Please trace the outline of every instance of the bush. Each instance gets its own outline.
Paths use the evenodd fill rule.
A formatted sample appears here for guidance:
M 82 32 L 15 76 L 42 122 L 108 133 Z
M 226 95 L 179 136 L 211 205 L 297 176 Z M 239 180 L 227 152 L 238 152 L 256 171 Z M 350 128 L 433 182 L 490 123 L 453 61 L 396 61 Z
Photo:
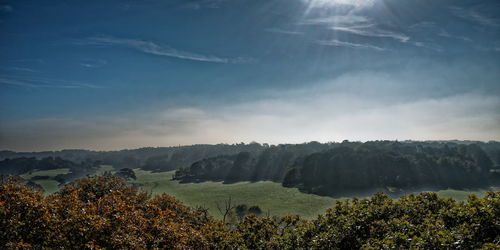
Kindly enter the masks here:
M 45 196 L 39 191 L 25 185 L 25 181 L 20 178 L 2 176 L 0 180 L 0 245 L 8 249 L 41 248 L 109 248 L 142 249 L 146 248 L 189 249 L 367 249 L 393 248 L 406 249 L 416 248 L 425 249 L 488 249 L 500 247 L 500 192 L 488 192 L 483 199 L 471 195 L 468 202 L 458 203 L 450 199 L 443 199 L 432 193 L 404 196 L 396 201 L 380 193 L 368 199 L 352 199 L 338 202 L 324 214 L 313 220 L 308 221 L 293 215 L 278 217 L 256 217 L 261 208 L 241 206 L 239 210 L 249 212 L 242 219 L 231 224 L 215 220 L 208 215 L 206 209 L 200 208 L 192 209 L 169 195 L 164 194 L 153 197 L 125 183 L 121 178 L 107 175 L 89 177 L 74 181 L 53 195 Z
M 85 178 L 72 182 L 54 195 L 45 196 L 40 192 L 10 181 L 0 185 L 0 245 L 21 248 L 31 246 L 37 248 L 191 248 L 205 248 L 207 244 L 200 232 L 201 225 L 210 224 L 211 219 L 206 215 L 190 209 L 172 197 L 165 195 L 157 196 L 152 199 L 145 193 L 141 192 L 135 187 L 130 186 L 123 182 L 121 178 L 108 175 Z

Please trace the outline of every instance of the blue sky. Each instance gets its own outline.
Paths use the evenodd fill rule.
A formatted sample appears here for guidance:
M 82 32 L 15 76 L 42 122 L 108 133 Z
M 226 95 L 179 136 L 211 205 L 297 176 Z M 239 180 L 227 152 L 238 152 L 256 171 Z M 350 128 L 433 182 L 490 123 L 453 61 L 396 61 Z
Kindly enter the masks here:
M 81 148 L 101 150 L 200 143 L 235 143 L 239 142 L 298 143 L 314 140 L 321 141 L 392 139 L 437 140 L 445 139 L 500 140 L 500 2 L 493 0 L 247 0 L 36 1 L 0 1 L 0 148 L 25 151 Z

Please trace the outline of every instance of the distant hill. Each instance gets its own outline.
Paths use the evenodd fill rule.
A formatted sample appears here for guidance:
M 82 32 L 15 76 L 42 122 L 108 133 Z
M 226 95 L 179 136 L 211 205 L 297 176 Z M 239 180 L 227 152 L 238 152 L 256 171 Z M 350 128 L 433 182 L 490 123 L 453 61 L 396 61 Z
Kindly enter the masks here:
M 174 147 L 142 148 L 129 150 L 109 151 L 69 150 L 38 152 L 24 152 L 0 151 L 0 173 L 9 174 L 20 174 L 34 170 L 61 168 L 71 168 L 70 173 L 59 177 L 62 182 L 94 173 L 98 165 L 112 165 L 115 169 L 136 168 L 158 172 L 177 170 L 173 177 L 184 182 L 221 181 L 227 183 L 268 180 L 281 183 L 287 187 L 296 187 L 305 192 L 327 195 L 333 195 L 352 191 L 381 190 L 390 190 L 395 192 L 426 188 L 472 188 L 500 183 L 500 142 L 450 141 L 385 141 L 353 142 L 345 141 L 340 143 L 324 143 L 312 142 L 300 144 L 288 144 L 272 145 L 255 143 L 245 144 L 236 144 L 198 145 Z
M 246 144 L 242 144 L 193 145 L 189 146 L 169 147 L 153 147 L 134 149 L 128 149 L 116 151 L 101 151 L 79 150 L 70 149 L 58 151 L 28 152 L 0 151 L 0 160 L 11 159 L 23 157 L 40 159 L 48 157 L 56 157 L 78 163 L 85 161 L 98 161 L 106 165 L 113 165 L 116 169 L 125 168 L 141 168 L 145 170 L 160 171 L 168 171 L 176 169 L 180 167 L 186 167 L 197 161 L 214 156 L 235 154 L 241 152 L 256 152 L 264 149 L 263 145 L 256 143 Z

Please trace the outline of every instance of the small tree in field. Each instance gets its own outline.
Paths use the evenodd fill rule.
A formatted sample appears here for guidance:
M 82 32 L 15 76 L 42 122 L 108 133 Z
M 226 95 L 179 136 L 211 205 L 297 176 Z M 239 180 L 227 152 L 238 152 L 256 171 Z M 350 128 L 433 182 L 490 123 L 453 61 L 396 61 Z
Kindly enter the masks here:
M 217 202 L 216 205 L 219 211 L 223 217 L 223 223 L 227 222 L 226 221 L 227 216 L 230 215 L 231 212 L 234 207 L 234 205 L 232 205 L 232 201 L 231 196 L 226 200 L 225 200 L 223 205 L 222 205 Z

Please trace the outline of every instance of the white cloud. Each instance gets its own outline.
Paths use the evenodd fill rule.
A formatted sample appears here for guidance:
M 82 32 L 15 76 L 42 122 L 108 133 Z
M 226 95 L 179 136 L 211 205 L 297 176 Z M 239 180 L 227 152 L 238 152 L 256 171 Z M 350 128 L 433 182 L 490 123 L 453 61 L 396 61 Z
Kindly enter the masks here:
M 265 31 L 273 33 L 283 34 L 290 35 L 301 35 L 305 34 L 303 32 L 295 31 L 285 30 L 277 28 L 269 28 L 265 30 Z
M 206 62 L 223 63 L 246 63 L 254 61 L 249 58 L 240 57 L 236 58 L 226 58 L 208 55 L 199 54 L 191 52 L 184 51 L 172 48 L 168 46 L 163 46 L 150 41 L 131 39 L 118 38 L 112 37 L 102 36 L 100 37 L 91 37 L 85 40 L 81 41 L 77 41 L 76 44 L 85 45 L 93 45 L 114 46 L 112 45 L 123 46 L 133 48 L 148 54 L 171 57 L 185 60 L 189 60 Z
M 465 36 L 455 35 L 451 34 L 444 30 L 441 30 L 438 34 L 439 36 L 449 38 L 461 40 L 467 42 L 471 42 L 474 41 L 470 38 Z
M 165 146 L 206 143 L 230 143 L 255 141 L 273 143 L 300 143 L 313 140 L 322 142 L 348 140 L 411 139 L 418 140 L 464 139 L 477 140 L 500 140 L 500 130 L 497 125 L 500 121 L 500 115 L 492 109 L 500 108 L 498 97 L 466 94 L 435 99 L 427 99 L 406 103 L 382 104 L 374 100 L 368 100 L 353 96 L 336 96 L 332 99 L 321 96 L 304 98 L 294 101 L 287 99 L 272 100 L 268 99 L 255 102 L 244 103 L 210 111 L 192 107 L 168 109 L 162 112 L 145 116 L 102 118 L 91 120 L 50 118 L 26 121 L 21 123 L 3 125 L 0 147 L 18 150 L 30 150 L 74 148 L 88 148 L 104 150 L 153 146 Z
M 40 71 L 38 71 L 30 68 L 24 67 L 0 67 L 0 68 L 11 71 L 19 71 L 23 72 L 36 73 Z
M 96 89 L 103 87 L 97 85 L 84 83 L 69 81 L 56 79 L 36 78 L 30 77 L 8 76 L 0 76 L 0 84 L 19 86 L 23 87 L 32 88 L 57 88 L 70 89 L 91 88 Z
M 376 37 L 391 38 L 399 41 L 404 43 L 408 41 L 410 37 L 402 33 L 399 33 L 391 31 L 379 29 L 374 26 L 376 25 L 364 25 L 360 26 L 332 26 L 329 28 L 336 31 L 340 31 L 358 35 L 363 36 L 372 37 Z
M 415 46 L 427 49 L 432 50 L 439 52 L 443 52 L 443 48 L 440 46 L 432 43 L 426 42 L 422 42 L 416 41 L 418 42 L 413 42 L 413 43 Z
M 489 17 L 473 9 L 467 9 L 459 7 L 450 7 L 450 9 L 454 15 L 463 19 L 477 23 L 484 26 L 496 27 L 500 27 L 500 20 L 496 18 Z
M 323 45 L 329 46 L 344 47 L 358 48 L 367 49 L 372 49 L 380 51 L 384 51 L 385 49 L 380 47 L 368 44 L 363 44 L 348 42 L 341 41 L 339 40 L 333 39 L 331 40 L 323 40 L 317 41 L 318 44 Z
M 361 8 L 372 6 L 375 2 L 375 0 L 303 0 L 304 3 L 310 8 L 325 8 L 343 6 L 351 6 Z
M 301 22 L 300 24 L 307 25 L 354 25 L 367 24 L 371 23 L 369 19 L 367 17 L 356 15 L 335 15 L 333 16 L 323 17 L 319 17 L 307 19 Z
M 411 39 L 409 36 L 401 32 L 397 32 L 383 29 L 379 28 L 375 22 L 364 16 L 356 15 L 335 15 L 326 17 L 312 18 L 304 20 L 299 24 L 306 25 L 324 25 L 330 29 L 335 31 L 339 31 L 357 35 L 361 36 L 372 37 L 391 38 L 399 41 L 404 43 Z
M 107 61 L 102 59 L 83 59 L 80 63 L 81 66 L 88 68 L 98 68 L 102 67 L 107 64 Z
M 216 9 L 220 8 L 223 3 L 227 1 L 228 0 L 197 0 L 199 1 L 195 1 L 188 3 L 187 3 L 181 6 L 181 8 L 198 10 L 207 8 L 208 9 Z
M 255 141 L 273 143 L 299 143 L 312 140 L 323 141 L 394 139 L 436 140 L 445 139 L 500 140 L 500 100 L 495 94 L 467 92 L 459 93 L 442 93 L 434 90 L 444 83 L 431 72 L 417 72 L 398 75 L 372 72 L 357 72 L 334 79 L 292 90 L 278 90 L 249 94 L 259 96 L 251 101 L 230 103 L 219 106 L 170 106 L 147 112 L 133 112 L 97 117 L 82 116 L 74 118 L 47 118 L 23 121 L 0 121 L 0 148 L 19 150 L 32 150 L 74 148 L 112 149 L 133 148 L 147 146 L 164 146 L 206 143 L 229 143 Z M 438 95 L 429 97 L 430 91 Z M 415 79 L 412 74 L 421 76 Z
M 472 39 L 468 37 L 461 35 L 456 35 L 449 32 L 444 29 L 434 22 L 426 21 L 422 21 L 414 24 L 408 27 L 408 30 L 411 32 L 429 34 L 436 34 L 441 37 L 452 39 L 459 40 L 466 42 L 472 42 Z M 421 42 L 414 42 L 413 44 L 416 46 L 420 47 L 424 47 L 425 44 Z M 434 46 L 433 46 L 434 51 L 435 49 L 440 46 L 434 45 Z M 440 48 L 439 51 L 442 51 L 442 48 Z

